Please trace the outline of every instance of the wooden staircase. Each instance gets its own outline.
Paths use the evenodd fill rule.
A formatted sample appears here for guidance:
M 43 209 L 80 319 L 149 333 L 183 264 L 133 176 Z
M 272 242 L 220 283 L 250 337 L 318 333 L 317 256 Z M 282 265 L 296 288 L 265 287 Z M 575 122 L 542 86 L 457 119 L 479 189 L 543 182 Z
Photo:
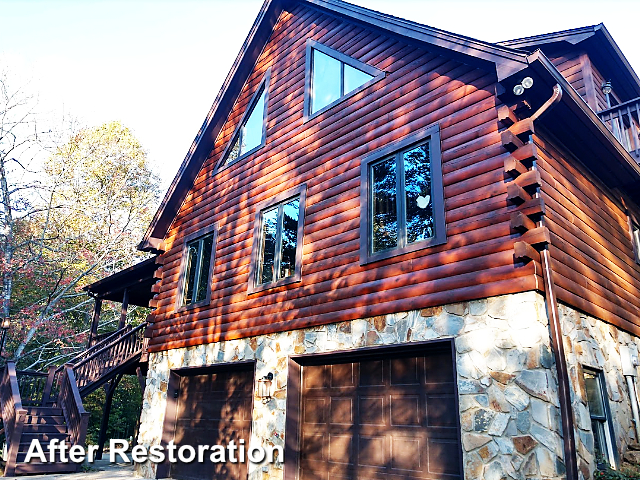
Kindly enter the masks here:
M 108 336 L 62 366 L 50 368 L 48 373 L 16 370 L 14 362 L 8 362 L 0 378 L 0 406 L 7 445 L 7 451 L 4 474 L 8 476 L 41 473 L 77 472 L 81 465 L 75 463 L 24 461 L 32 439 L 38 439 L 47 455 L 46 445 L 54 438 L 65 441 L 69 445 L 84 445 L 89 417 L 82 404 L 82 398 L 119 375 L 130 373 L 147 361 L 145 331 L 146 324 L 135 327 L 128 325 Z

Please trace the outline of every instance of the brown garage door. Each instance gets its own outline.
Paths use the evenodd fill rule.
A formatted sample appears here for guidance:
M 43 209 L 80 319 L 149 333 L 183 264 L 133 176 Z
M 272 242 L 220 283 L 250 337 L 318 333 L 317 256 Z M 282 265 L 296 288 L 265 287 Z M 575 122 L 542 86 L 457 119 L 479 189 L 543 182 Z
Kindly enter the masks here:
M 442 351 L 416 356 L 380 355 L 354 362 L 302 367 L 300 453 L 300 480 L 377 479 L 419 479 L 461 478 L 458 416 L 451 351 Z
M 201 375 L 181 376 L 178 400 L 174 441 L 176 446 L 191 445 L 197 449 L 197 445 L 227 445 L 233 439 L 237 446 L 240 439 L 244 439 L 245 445 L 249 445 L 253 387 L 253 368 Z M 196 461 L 189 463 L 176 463 L 171 465 L 171 477 L 176 479 L 195 480 L 215 479 L 236 480 L 244 480 L 247 476 L 246 463 L 200 463 Z

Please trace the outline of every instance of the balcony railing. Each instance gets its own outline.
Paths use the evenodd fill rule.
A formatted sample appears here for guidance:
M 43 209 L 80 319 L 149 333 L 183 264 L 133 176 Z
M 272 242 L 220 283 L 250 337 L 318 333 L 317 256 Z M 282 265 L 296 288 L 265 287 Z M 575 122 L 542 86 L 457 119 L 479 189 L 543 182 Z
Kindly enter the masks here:
M 598 112 L 600 118 L 614 135 L 631 155 L 640 163 L 640 97 L 612 107 L 602 111 Z

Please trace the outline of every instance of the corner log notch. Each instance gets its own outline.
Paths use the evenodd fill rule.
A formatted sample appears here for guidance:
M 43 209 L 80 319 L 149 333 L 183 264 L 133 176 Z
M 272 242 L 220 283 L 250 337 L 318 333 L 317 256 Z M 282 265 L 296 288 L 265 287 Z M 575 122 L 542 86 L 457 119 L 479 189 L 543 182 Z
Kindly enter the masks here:
M 567 480 L 578 480 L 578 472 L 573 413 L 571 407 L 571 397 L 568 371 L 564 352 L 563 337 L 559 316 L 552 269 L 550 263 L 549 246 L 551 242 L 550 232 L 545 225 L 545 212 L 543 200 L 540 196 L 541 178 L 536 166 L 539 158 L 537 149 L 532 140 L 534 133 L 534 121 L 562 99 L 562 88 L 556 85 L 552 96 L 529 118 L 518 120 L 515 112 L 506 105 L 498 109 L 499 122 L 507 129 L 501 133 L 502 145 L 512 154 L 505 159 L 504 166 L 507 184 L 507 201 L 518 206 L 518 210 L 511 214 L 510 224 L 513 231 L 521 236 L 514 244 L 514 260 L 526 262 L 539 261 L 543 269 L 544 287 L 551 339 L 558 375 L 558 389 L 563 435 L 564 457 Z

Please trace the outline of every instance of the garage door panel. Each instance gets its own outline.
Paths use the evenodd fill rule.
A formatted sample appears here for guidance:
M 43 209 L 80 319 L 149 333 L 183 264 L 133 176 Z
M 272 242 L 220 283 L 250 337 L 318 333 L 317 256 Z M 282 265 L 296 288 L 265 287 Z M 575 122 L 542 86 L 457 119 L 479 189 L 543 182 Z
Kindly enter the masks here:
M 303 387 L 308 390 L 319 389 L 323 389 L 329 386 L 326 381 L 326 374 L 327 366 L 322 365 L 320 366 L 309 366 L 305 367 L 305 375 L 303 381 Z
M 365 467 L 385 467 L 388 460 L 387 457 L 387 452 L 389 451 L 388 442 L 389 440 L 387 436 L 381 435 L 358 435 L 358 451 L 359 455 L 358 464 Z
M 315 398 L 305 398 L 303 402 L 303 423 L 320 424 L 326 422 L 325 416 L 326 416 L 327 398 Z
M 385 403 L 385 397 L 379 396 L 375 397 L 367 396 L 361 396 L 358 398 L 359 408 L 359 421 L 361 425 L 374 425 L 383 426 L 386 424 L 385 417 Z
M 346 364 L 337 364 L 329 366 L 330 370 L 330 385 L 332 388 L 351 387 L 355 387 L 355 371 L 354 364 L 350 363 Z
M 427 425 L 437 427 L 457 427 L 458 417 L 457 412 L 455 408 L 451 408 L 451 405 L 455 405 L 456 399 L 455 395 L 447 395 L 427 396 L 427 406 L 426 410 L 427 416 Z
M 327 480 L 347 479 L 386 480 L 433 480 L 447 478 L 460 479 L 460 438 L 453 371 L 450 352 L 435 352 L 422 355 L 378 355 L 373 359 L 302 368 L 301 480 L 317 480 L 328 474 Z M 435 365 L 441 371 L 431 375 L 427 370 Z M 449 372 L 450 376 L 442 375 L 442 371 Z
M 330 411 L 331 423 L 342 424 L 353 424 L 355 418 L 353 400 L 352 398 L 331 397 L 330 402 Z
M 390 381 L 391 385 L 420 385 L 420 372 L 422 372 L 424 359 L 411 357 L 409 358 L 399 358 L 390 360 Z
M 419 395 L 390 395 L 391 417 L 391 426 L 420 426 L 423 424 L 421 412 L 421 405 L 424 401 Z
M 344 464 L 349 465 L 354 464 L 354 454 L 353 435 L 350 433 L 329 433 L 328 450 L 328 462 L 333 463 Z
M 453 439 L 448 441 L 441 439 L 429 439 L 428 444 L 428 449 L 429 473 L 457 475 L 459 471 L 459 447 L 457 442 Z
M 383 386 L 385 382 L 384 372 L 385 374 L 384 363 L 381 359 L 374 361 L 368 361 L 360 362 L 359 367 L 359 385 L 364 386 Z
M 421 472 L 423 465 L 423 452 L 426 446 L 425 439 L 418 437 L 411 437 L 393 436 L 391 439 L 391 467 L 396 470 L 407 470 L 417 472 Z

